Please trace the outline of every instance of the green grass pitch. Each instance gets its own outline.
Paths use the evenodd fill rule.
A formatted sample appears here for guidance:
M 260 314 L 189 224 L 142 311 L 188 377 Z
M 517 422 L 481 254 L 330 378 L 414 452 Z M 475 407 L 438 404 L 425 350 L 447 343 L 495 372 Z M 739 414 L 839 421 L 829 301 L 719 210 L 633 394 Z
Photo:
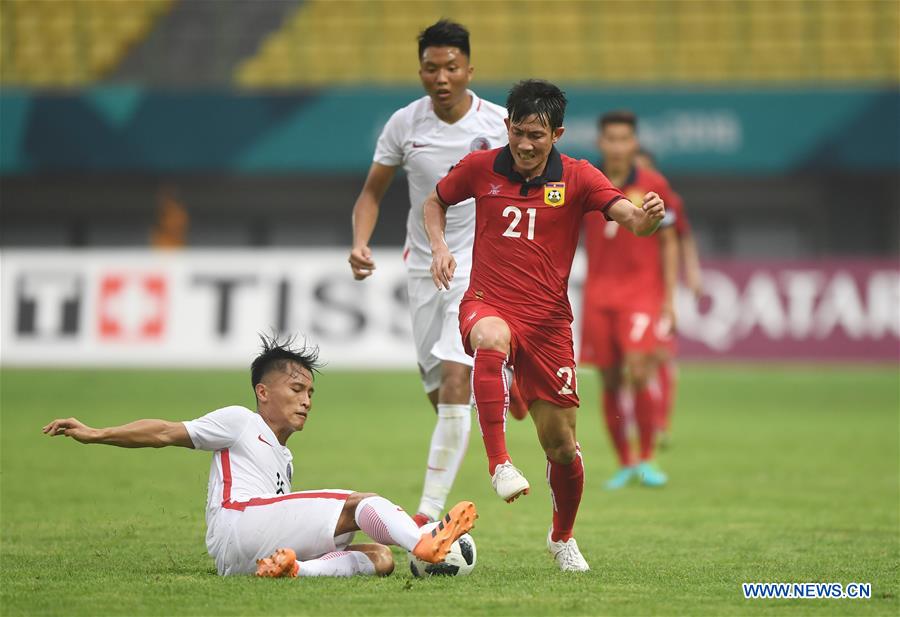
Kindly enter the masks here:
M 271 580 L 217 577 L 204 545 L 204 502 L 210 454 L 182 449 L 126 450 L 43 436 L 39 428 L 52 418 L 73 415 L 92 425 L 116 424 L 142 417 L 189 419 L 226 404 L 252 404 L 247 372 L 5 370 L 2 374 L 0 612 L 5 615 L 699 615 L 897 615 L 900 610 L 900 495 L 897 367 L 687 366 L 683 368 L 672 448 L 659 458 L 672 483 L 662 491 L 633 487 L 611 494 L 599 488 L 615 466 L 597 409 L 597 379 L 586 370 L 582 374 L 579 436 L 585 455 L 587 485 L 575 534 L 593 570 L 587 575 L 562 575 L 547 555 L 544 543 L 550 508 L 542 457 L 530 421 L 509 423 L 510 451 L 532 482 L 533 493 L 510 506 L 493 497 L 475 424 L 469 453 L 450 499 L 474 499 L 482 514 L 473 533 L 479 549 L 479 565 L 469 579 L 413 580 L 400 550 L 394 553 L 399 567 L 390 578 Z M 412 511 L 417 505 L 433 418 L 413 373 L 327 371 L 318 378 L 315 404 L 305 430 L 288 442 L 295 455 L 294 489 L 341 487 L 381 493 Z M 752 581 L 872 583 L 871 600 L 744 600 L 740 584 Z

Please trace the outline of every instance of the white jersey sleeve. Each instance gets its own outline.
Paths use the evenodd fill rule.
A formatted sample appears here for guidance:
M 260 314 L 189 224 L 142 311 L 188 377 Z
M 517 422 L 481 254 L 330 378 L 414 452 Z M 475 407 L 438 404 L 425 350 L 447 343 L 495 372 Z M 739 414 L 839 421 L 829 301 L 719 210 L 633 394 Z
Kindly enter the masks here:
M 382 131 L 377 142 L 373 162 L 386 166 L 397 167 L 404 163 L 404 154 L 403 145 L 410 127 L 405 118 L 406 115 L 402 109 L 395 112 L 388 121 Z
M 254 412 L 242 406 L 230 406 L 215 410 L 197 419 L 183 422 L 194 446 L 197 450 L 218 451 L 230 448 L 237 442 L 254 416 Z
M 452 124 L 444 123 L 434 112 L 431 100 L 428 96 L 421 97 L 393 114 L 381 132 L 373 159 L 375 163 L 396 167 L 401 165 L 405 171 L 409 190 L 410 208 L 407 219 L 407 234 L 403 255 L 409 273 L 424 276 L 428 275 L 431 264 L 431 248 L 424 225 L 422 205 L 440 179 L 444 177 L 455 164 L 472 151 L 492 149 L 507 144 L 507 131 L 505 125 L 506 109 L 482 99 L 470 90 L 471 107 L 463 118 Z M 475 213 L 474 200 L 468 200 L 447 211 L 445 239 L 456 260 L 456 277 L 461 280 L 468 276 L 475 230 Z

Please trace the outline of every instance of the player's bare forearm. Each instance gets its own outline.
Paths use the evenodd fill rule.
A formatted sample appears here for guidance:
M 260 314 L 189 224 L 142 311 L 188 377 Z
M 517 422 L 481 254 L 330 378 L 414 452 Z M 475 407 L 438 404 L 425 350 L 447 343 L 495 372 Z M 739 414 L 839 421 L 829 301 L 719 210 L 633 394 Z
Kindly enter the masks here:
M 678 276 L 679 254 L 679 241 L 674 228 L 670 226 L 662 229 L 659 233 L 661 265 L 664 285 L 664 298 L 663 313 L 674 323 L 674 299 Z
M 660 255 L 664 286 L 665 299 L 670 302 L 673 300 L 677 283 L 679 268 L 679 241 L 676 233 L 673 227 L 669 226 L 659 231 L 658 233 L 660 245 Z
M 432 190 L 432 193 L 427 197 L 423 206 L 424 225 L 433 251 L 436 247 L 447 246 L 444 238 L 444 234 L 446 226 L 446 210 L 447 206 L 438 198 L 436 192 Z
M 374 163 L 371 167 L 363 188 L 354 205 L 352 217 L 353 243 L 348 261 L 355 279 L 361 280 L 371 275 L 375 265 L 368 245 L 377 223 L 380 209 L 380 203 L 395 173 L 395 168 Z
M 626 199 L 621 199 L 612 204 L 606 213 L 620 225 L 639 236 L 647 236 L 652 234 L 656 231 L 665 215 L 665 210 L 663 201 L 655 192 L 649 192 L 644 196 L 642 205 L 634 204 Z
M 702 293 L 702 273 L 697 246 L 692 233 L 686 233 L 680 238 L 681 258 L 684 265 L 685 277 L 685 282 L 695 297 L 699 297 Z
M 363 191 L 359 196 L 355 202 L 352 214 L 353 247 L 368 245 L 377 223 L 380 210 L 380 204 L 370 192 Z
M 440 289 L 449 289 L 456 263 L 445 240 L 444 234 L 446 226 L 446 205 L 438 197 L 436 191 L 432 191 L 423 205 L 425 230 L 428 235 L 432 253 L 432 259 L 431 274 L 436 286 Z
M 73 418 L 55 420 L 41 429 L 43 433 L 52 436 L 67 436 L 86 444 L 95 443 L 129 448 L 179 446 L 193 448 L 193 444 L 183 423 L 152 419 L 142 419 L 121 426 L 101 428 L 92 428 Z

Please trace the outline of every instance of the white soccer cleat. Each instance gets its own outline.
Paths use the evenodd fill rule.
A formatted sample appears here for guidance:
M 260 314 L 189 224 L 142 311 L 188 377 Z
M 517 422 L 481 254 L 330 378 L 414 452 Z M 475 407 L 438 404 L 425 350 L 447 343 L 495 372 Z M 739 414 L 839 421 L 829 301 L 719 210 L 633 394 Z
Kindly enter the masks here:
M 552 526 L 547 537 L 547 546 L 549 551 L 556 561 L 559 566 L 561 571 L 568 572 L 585 572 L 590 570 L 590 566 L 586 561 L 580 551 L 574 538 L 571 538 L 565 542 L 561 541 L 556 542 L 552 541 Z
M 530 490 L 529 483 L 522 473 L 508 461 L 496 466 L 491 480 L 493 488 L 498 495 L 507 502 L 510 503 L 523 494 L 528 494 Z

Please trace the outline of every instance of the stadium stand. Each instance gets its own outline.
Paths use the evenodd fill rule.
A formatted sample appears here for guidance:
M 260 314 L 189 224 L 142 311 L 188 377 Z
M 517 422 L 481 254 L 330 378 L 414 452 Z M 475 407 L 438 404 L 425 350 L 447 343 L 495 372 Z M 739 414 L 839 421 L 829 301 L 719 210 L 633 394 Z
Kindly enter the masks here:
M 281 26 L 286 15 L 292 12 L 301 0 L 254 1 L 240 0 L 177 0 L 164 18 L 159 21 L 149 35 L 131 50 L 111 75 L 110 80 L 144 84 L 167 88 L 226 87 L 231 85 L 234 66 L 256 52 L 263 38 Z
M 159 86 L 236 85 L 248 88 L 308 87 L 368 83 L 396 86 L 415 83 L 416 62 L 409 49 L 418 30 L 442 16 L 467 24 L 476 43 L 474 60 L 480 83 L 505 83 L 523 76 L 547 76 L 563 83 L 694 84 L 747 83 L 794 84 L 829 82 L 897 83 L 900 79 L 900 6 L 892 0 L 567 0 L 522 3 L 508 0 L 320 0 L 265 2 L 179 0 L 4 0 L 0 5 L 0 82 L 7 86 L 74 87 L 99 82 L 127 81 Z
M 313 86 L 357 83 L 402 84 L 415 82 L 415 60 L 408 50 L 415 33 L 441 16 L 451 17 L 469 26 L 476 45 L 473 59 L 481 82 L 505 82 L 524 75 L 551 76 L 560 82 L 684 83 L 760 82 L 775 83 L 853 82 L 896 83 L 900 77 L 898 38 L 900 9 L 892 0 L 654 0 L 593 2 L 572 0 L 526 3 L 503 0 L 480 2 L 461 1 L 310 0 L 301 4 L 264 40 L 257 53 L 236 66 L 235 81 L 245 87 Z
M 0 4 L 0 77 L 4 85 L 40 87 L 67 87 L 84 85 L 103 79 L 118 63 L 130 47 L 147 35 L 158 18 L 171 8 L 172 0 L 142 0 L 138 2 L 124 2 L 100 0 L 6 0 Z

